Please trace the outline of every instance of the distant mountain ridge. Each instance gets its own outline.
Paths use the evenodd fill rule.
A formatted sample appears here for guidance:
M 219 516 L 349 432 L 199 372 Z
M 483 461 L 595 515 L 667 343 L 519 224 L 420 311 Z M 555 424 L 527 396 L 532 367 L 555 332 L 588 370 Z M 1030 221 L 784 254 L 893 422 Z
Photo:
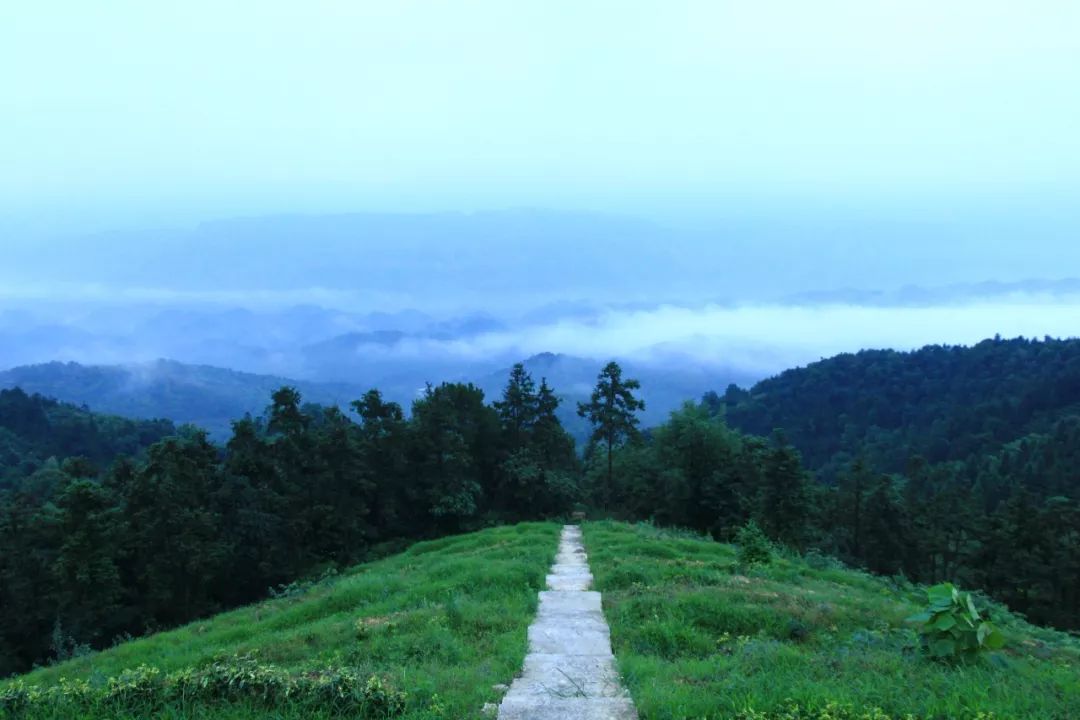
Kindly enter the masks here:
M 104 412 L 135 418 L 166 418 L 180 424 L 191 423 L 208 430 L 215 439 L 225 439 L 230 435 L 232 421 L 242 418 L 246 412 L 259 416 L 269 403 L 271 393 L 283 385 L 295 386 L 303 393 L 305 401 L 331 405 L 345 405 L 361 396 L 365 389 L 358 385 L 298 381 L 281 377 L 248 373 L 202 365 L 190 365 L 168 360 L 159 360 L 152 363 L 117 366 L 94 366 L 57 362 L 15 368 L 0 373 L 0 387 L 19 387 L 28 393 L 36 393 Z
M 1037 297 L 1056 297 L 1080 295 L 1080 278 L 1046 279 L 1040 278 L 1014 282 L 987 281 L 976 283 L 961 283 L 942 286 L 932 286 L 906 285 L 891 291 L 850 289 L 804 292 L 788 296 L 783 299 L 784 303 L 797 305 L 848 304 L 863 306 L 898 307 L 913 307 L 1006 299 L 1020 296 Z

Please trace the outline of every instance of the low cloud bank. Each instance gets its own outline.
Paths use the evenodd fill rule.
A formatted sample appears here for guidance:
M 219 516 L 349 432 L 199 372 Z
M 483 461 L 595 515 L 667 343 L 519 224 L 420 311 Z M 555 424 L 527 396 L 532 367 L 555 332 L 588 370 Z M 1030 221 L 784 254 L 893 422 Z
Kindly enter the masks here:
M 389 348 L 360 348 L 358 352 L 417 357 L 434 354 L 451 354 L 473 361 L 499 356 L 527 356 L 547 351 L 600 359 L 618 357 L 661 363 L 683 361 L 703 366 L 731 368 L 757 374 L 769 374 L 836 354 L 870 348 L 914 349 L 929 344 L 971 345 L 989 337 L 1071 337 L 1080 335 L 1080 295 L 1069 299 L 1028 297 L 960 305 L 921 307 L 871 307 L 851 305 L 787 306 L 781 305 L 709 306 L 698 308 L 663 306 L 648 310 L 608 312 L 591 321 L 568 320 L 455 340 L 408 339 Z
M 600 361 L 616 358 L 667 368 L 736 372 L 743 377 L 762 377 L 840 353 L 870 348 L 914 349 L 929 344 L 969 345 L 991 337 L 1080 337 L 1080 294 L 1013 294 L 920 306 L 843 303 L 704 305 L 693 307 L 670 305 L 630 309 L 593 308 L 587 313 L 558 315 L 543 321 L 507 320 L 497 330 L 419 333 L 390 337 L 359 334 L 355 341 L 319 343 L 345 331 L 352 322 L 363 324 L 363 316 L 341 315 L 341 311 L 307 308 L 298 319 L 285 315 L 219 312 L 204 314 L 165 313 L 145 323 L 123 321 L 148 312 L 140 303 L 122 303 L 97 317 L 91 312 L 65 317 L 35 317 L 32 303 L 23 304 L 24 312 L 0 313 L 0 366 L 56 360 L 109 364 L 150 360 L 160 357 L 250 371 L 323 379 L 377 378 L 403 372 L 425 377 L 470 377 L 540 353 L 558 353 Z M 380 321 L 394 323 L 394 315 Z

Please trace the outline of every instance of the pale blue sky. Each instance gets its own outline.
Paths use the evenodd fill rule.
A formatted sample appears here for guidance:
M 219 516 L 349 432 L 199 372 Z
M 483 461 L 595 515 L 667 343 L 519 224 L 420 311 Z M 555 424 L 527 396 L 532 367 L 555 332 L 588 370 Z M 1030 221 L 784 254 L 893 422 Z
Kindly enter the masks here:
M 687 217 L 751 203 L 783 213 L 787 203 L 830 201 L 852 205 L 1028 202 L 1034 196 L 1068 209 L 1080 194 L 1080 5 L 1076 0 L 828 0 L 664 2 L 347 0 L 291 2 L 8 1 L 0 11 L 0 227 L 72 229 L 171 223 L 245 214 L 371 210 L 471 210 L 523 206 L 604 210 L 667 218 Z

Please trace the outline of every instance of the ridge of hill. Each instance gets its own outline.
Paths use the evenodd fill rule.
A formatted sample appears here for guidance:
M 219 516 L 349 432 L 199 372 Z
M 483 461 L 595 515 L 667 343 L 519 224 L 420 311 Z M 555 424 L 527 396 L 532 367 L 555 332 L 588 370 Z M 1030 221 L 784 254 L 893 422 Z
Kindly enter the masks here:
M 1072 415 L 1080 415 L 1080 339 L 1044 340 L 993 338 L 970 347 L 932 345 L 910 352 L 870 350 L 838 355 L 759 382 L 747 391 L 730 385 L 723 397 L 710 393 L 705 402 L 716 412 L 723 411 L 728 424 L 746 433 L 767 436 L 779 427 L 800 452 L 807 466 L 830 481 L 858 456 L 884 472 L 903 472 L 911 456 L 920 456 L 932 464 L 988 455 L 1028 435 L 1052 433 L 1057 422 Z
M 72 362 L 55 362 L 19 367 L 0 372 L 0 387 L 20 387 L 27 392 L 57 398 L 64 402 L 88 406 L 96 411 L 136 418 L 167 418 L 178 424 L 194 424 L 206 430 L 214 440 L 227 439 L 231 432 L 231 423 L 249 413 L 256 417 L 262 414 L 272 393 L 282 386 L 289 385 L 300 390 L 306 402 L 343 406 L 360 397 L 367 388 L 349 384 L 300 381 L 269 375 L 262 375 L 203 365 L 193 365 L 162 359 L 151 363 L 113 366 L 83 365 Z
M 175 426 L 168 420 L 135 420 L 90 410 L 17 389 L 0 390 L 0 490 L 9 481 L 31 473 L 52 458 L 82 458 L 92 464 L 102 467 L 112 462 L 119 455 L 137 455 L 155 442 L 176 432 Z
M 1080 705 L 1080 639 L 1032 625 L 981 596 L 977 602 L 1007 638 L 1006 647 L 969 664 L 955 665 L 932 660 L 920 650 L 915 629 L 904 620 L 926 607 L 926 588 L 853 570 L 824 555 L 774 552 L 770 563 L 746 565 L 735 547 L 681 531 L 663 530 L 649 524 L 585 523 L 584 542 L 611 631 L 612 645 L 622 674 L 643 719 L 699 718 L 746 720 L 1069 720 Z
M 0 719 L 57 720 L 76 716 L 87 720 L 121 717 L 228 718 L 234 720 L 273 717 L 285 719 L 346 717 L 423 719 L 476 717 L 485 703 L 499 701 L 498 684 L 508 684 L 522 665 L 526 648 L 526 630 L 536 612 L 538 594 L 555 555 L 560 527 L 550 523 L 524 523 L 416 543 L 400 554 L 357 566 L 315 582 L 296 583 L 276 591 L 270 599 L 41 669 L 0 684 Z
M 771 564 L 741 565 L 736 547 L 681 531 L 606 521 L 583 524 L 584 538 L 621 672 L 644 720 L 702 717 L 743 720 L 895 720 L 953 718 L 1065 720 L 1080 703 L 1080 641 L 1063 633 L 1035 627 L 997 605 L 979 599 L 1008 638 L 1006 648 L 962 667 L 932 661 L 917 650 L 914 630 L 903 621 L 923 604 L 923 588 L 853 570 L 823 556 L 775 552 Z M 414 544 L 402 554 L 359 566 L 314 583 L 297 583 L 262 602 L 0 682 L 0 716 L 32 719 L 144 717 L 153 711 L 177 718 L 278 718 L 397 717 L 413 720 L 478 717 L 521 669 L 526 650 L 526 629 L 537 610 L 537 596 L 555 552 L 559 527 L 550 523 L 525 523 Z M 312 678 L 352 690 L 341 678 L 377 678 L 374 687 L 396 703 L 376 715 L 357 705 L 308 702 Z M 168 689 L 190 686 L 189 678 L 208 679 L 210 688 L 181 697 Z M 238 668 L 252 677 L 230 688 L 221 679 Z M 285 699 L 274 693 L 279 682 L 301 689 Z M 17 700 L 26 704 L 18 717 L 9 710 Z M 370 700 L 370 682 L 358 695 Z
M 475 383 L 490 401 L 499 398 L 505 386 L 510 366 L 494 371 L 478 365 L 471 375 L 449 365 L 440 372 L 428 367 L 408 373 L 401 362 L 398 376 L 371 383 L 315 381 L 245 372 L 212 366 L 161 359 L 148 363 L 124 365 L 91 365 L 56 361 L 0 371 L 0 388 L 14 387 L 105 413 L 140 419 L 167 418 L 179 425 L 190 423 L 207 430 L 212 440 L 223 441 L 230 437 L 232 422 L 247 415 L 261 416 L 273 391 L 287 385 L 299 389 L 305 402 L 344 408 L 374 386 L 388 399 L 400 403 L 406 413 L 423 388 L 423 381 L 449 380 Z M 745 383 L 749 376 L 734 370 L 713 372 L 673 362 L 672 367 L 626 362 L 626 374 L 641 381 L 646 408 L 642 415 L 643 425 L 658 425 L 687 399 L 696 398 L 720 379 Z M 522 361 L 537 380 L 544 377 L 564 401 L 558 412 L 560 421 L 581 444 L 590 434 L 587 423 L 576 415 L 576 402 L 588 400 L 602 362 L 563 354 L 540 353 Z M 349 345 L 349 352 L 327 353 L 327 357 L 349 356 L 353 373 L 361 378 L 376 370 L 363 364 L 363 353 Z M 399 340 L 403 334 L 381 330 L 368 336 L 390 344 Z

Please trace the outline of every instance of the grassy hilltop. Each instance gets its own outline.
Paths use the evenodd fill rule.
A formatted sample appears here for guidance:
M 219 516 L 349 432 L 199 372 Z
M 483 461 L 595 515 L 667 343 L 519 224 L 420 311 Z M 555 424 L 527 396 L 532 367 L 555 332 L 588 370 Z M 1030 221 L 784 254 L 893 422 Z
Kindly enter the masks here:
M 208 718 L 236 720 L 340 717 L 465 718 L 477 716 L 485 702 L 497 702 L 500 693 L 491 686 L 511 681 L 526 653 L 526 630 L 536 612 L 537 596 L 557 550 L 558 524 L 526 523 L 420 543 L 393 557 L 355 567 L 339 576 L 307 587 L 297 586 L 273 599 L 33 672 L 19 679 L 24 686 L 66 687 L 28 711 L 10 711 L 8 717 L 103 720 L 123 717 Z M 116 679 L 127 670 L 130 684 L 164 686 L 166 674 L 182 680 L 185 672 L 211 667 L 217 660 L 219 671 L 202 675 L 171 690 L 125 692 Z M 363 691 L 372 676 L 391 693 L 404 692 L 403 707 L 388 709 Z M 354 675 L 362 700 L 349 706 L 334 699 L 337 688 L 351 689 Z M 264 696 L 291 682 L 300 690 L 287 699 Z M 191 687 L 205 679 L 218 690 L 191 699 Z M 161 671 L 156 680 L 146 682 L 146 673 L 129 672 L 144 665 Z M 16 686 L 10 682 L 0 685 L 0 698 Z M 371 699 L 369 713 L 362 701 Z
M 925 590 L 844 568 L 824 557 L 777 557 L 769 564 L 740 568 L 735 547 L 647 526 L 605 522 L 585 524 L 584 541 L 612 634 L 613 649 L 642 718 L 650 720 L 741 718 L 748 720 L 873 720 L 919 718 L 976 718 L 1062 720 L 1080 717 L 1080 641 L 1063 633 L 1037 628 L 998 608 L 992 618 L 1009 638 L 1006 649 L 972 665 L 952 667 L 928 660 L 917 649 L 913 631 L 904 621 L 925 605 Z
M 946 666 L 923 657 L 904 619 L 920 609 L 923 589 L 850 570 L 824 557 L 777 554 L 769 565 L 740 566 L 736 548 L 686 533 L 615 522 L 585 523 L 584 537 L 620 667 L 643 720 L 854 720 L 1075 718 L 1080 707 L 1080 641 L 1065 634 L 1035 627 L 995 606 L 992 619 L 1009 637 L 1006 649 L 970 665 Z M 0 685 L 0 700 L 12 708 L 36 693 L 49 693 L 23 710 L 0 710 L 0 719 L 208 718 L 233 720 L 353 717 L 461 720 L 483 718 L 482 706 L 499 701 L 498 684 L 508 684 L 523 664 L 528 626 L 556 548 L 559 526 L 546 523 L 524 523 L 417 544 L 395 557 L 359 566 L 321 582 L 288 587 L 279 597 L 30 673 Z

